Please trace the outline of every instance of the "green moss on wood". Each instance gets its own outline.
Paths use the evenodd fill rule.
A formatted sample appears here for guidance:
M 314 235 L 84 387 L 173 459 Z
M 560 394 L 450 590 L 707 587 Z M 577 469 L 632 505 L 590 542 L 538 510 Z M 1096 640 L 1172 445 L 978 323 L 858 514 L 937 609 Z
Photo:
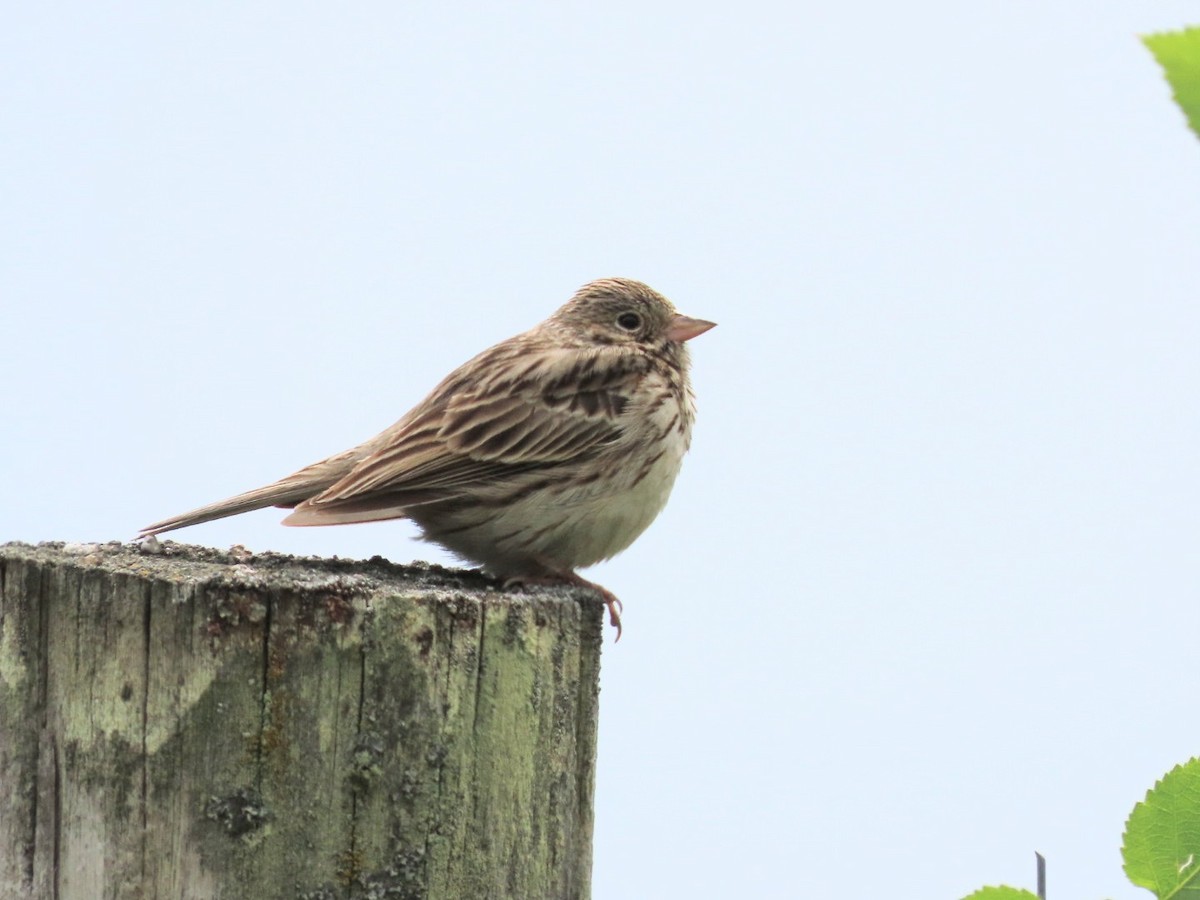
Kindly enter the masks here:
M 6 545 L 0 551 L 0 732 L 11 735 L 0 757 L 0 875 L 31 890 L 57 876 L 64 899 L 93 876 L 159 897 L 588 897 L 600 629 L 599 602 L 577 593 L 505 594 L 476 574 L 394 566 L 378 559 L 363 563 L 226 554 L 168 543 L 158 556 L 112 544 L 81 547 Z M 40 820 L 60 833 L 53 850 L 35 833 Z

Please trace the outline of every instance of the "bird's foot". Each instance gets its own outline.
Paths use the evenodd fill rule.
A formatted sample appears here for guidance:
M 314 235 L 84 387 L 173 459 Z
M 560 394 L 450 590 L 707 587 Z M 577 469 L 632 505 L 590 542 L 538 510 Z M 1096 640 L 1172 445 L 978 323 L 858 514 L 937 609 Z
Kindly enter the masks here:
M 608 610 L 611 627 L 618 629 L 614 643 L 620 640 L 622 632 L 621 612 L 623 612 L 623 604 L 614 594 L 605 588 L 580 576 L 573 572 L 559 574 L 531 576 L 516 576 L 508 578 L 503 582 L 504 589 L 509 590 L 524 586 L 544 585 L 549 586 L 565 584 L 589 589 L 599 594 Z

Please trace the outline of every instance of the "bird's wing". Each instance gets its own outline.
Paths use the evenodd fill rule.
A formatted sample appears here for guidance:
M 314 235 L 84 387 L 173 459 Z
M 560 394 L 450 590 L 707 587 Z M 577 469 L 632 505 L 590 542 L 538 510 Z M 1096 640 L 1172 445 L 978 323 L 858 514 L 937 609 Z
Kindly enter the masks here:
M 377 446 L 344 477 L 299 507 L 284 523 L 299 525 L 365 520 L 403 515 L 403 508 L 457 496 L 473 487 L 527 471 L 584 457 L 621 439 L 621 415 L 645 368 L 637 356 L 612 350 L 539 349 L 522 357 L 511 355 L 488 360 L 482 355 L 448 377 L 425 402 L 377 440 Z M 488 352 L 502 352 L 503 345 Z

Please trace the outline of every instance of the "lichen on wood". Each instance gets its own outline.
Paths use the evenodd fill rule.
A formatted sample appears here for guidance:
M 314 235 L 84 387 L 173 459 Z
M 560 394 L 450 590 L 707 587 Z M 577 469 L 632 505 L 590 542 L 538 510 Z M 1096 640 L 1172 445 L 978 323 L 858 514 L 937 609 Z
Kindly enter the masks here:
M 152 553 L 126 544 L 0 546 L 0 885 L 19 885 L 21 897 L 294 898 L 587 898 L 589 890 L 601 620 L 599 599 L 580 591 L 503 592 L 482 575 L 422 566 L 221 552 L 167 542 Z

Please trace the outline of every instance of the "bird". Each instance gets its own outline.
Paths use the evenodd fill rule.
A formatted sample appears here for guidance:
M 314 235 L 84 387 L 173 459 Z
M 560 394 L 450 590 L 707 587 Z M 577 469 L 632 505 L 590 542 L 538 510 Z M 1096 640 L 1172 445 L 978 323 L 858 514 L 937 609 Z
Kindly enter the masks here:
M 141 528 L 138 539 L 266 507 L 291 509 L 282 524 L 310 527 L 406 518 L 416 524 L 422 537 L 501 580 L 506 590 L 532 585 L 569 584 L 594 590 L 603 599 L 620 640 L 622 603 L 611 592 L 576 572 L 626 550 L 664 508 L 691 440 L 696 408 L 686 342 L 716 326 L 713 322 L 681 315 L 667 298 L 642 282 L 626 278 L 605 278 L 587 283 L 543 322 L 480 353 L 450 373 L 426 397 L 396 423 L 360 445 L 307 466 L 275 482 Z

